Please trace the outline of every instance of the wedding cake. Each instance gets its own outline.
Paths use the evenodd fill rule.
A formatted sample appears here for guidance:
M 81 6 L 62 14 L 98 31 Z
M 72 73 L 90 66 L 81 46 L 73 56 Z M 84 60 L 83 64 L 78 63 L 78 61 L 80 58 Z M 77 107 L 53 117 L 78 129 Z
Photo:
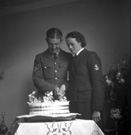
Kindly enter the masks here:
M 36 91 L 34 91 L 30 94 L 29 95 L 29 102 L 27 102 L 29 106 L 29 115 L 47 115 L 62 114 L 66 114 L 70 113 L 69 108 L 69 100 L 68 102 L 65 96 L 58 96 L 58 100 L 54 100 L 53 95 L 53 93 L 52 92 L 48 92 L 44 95 L 46 96 L 43 96 L 43 99 L 40 99 L 36 98 L 35 93 L 36 95 Z

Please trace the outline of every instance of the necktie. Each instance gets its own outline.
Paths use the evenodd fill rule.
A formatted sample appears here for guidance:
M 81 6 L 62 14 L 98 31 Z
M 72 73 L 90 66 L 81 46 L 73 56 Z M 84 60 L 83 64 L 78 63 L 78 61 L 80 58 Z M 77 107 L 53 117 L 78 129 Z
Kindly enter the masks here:
M 53 54 L 54 56 L 55 61 L 57 58 L 57 54 L 56 53 Z

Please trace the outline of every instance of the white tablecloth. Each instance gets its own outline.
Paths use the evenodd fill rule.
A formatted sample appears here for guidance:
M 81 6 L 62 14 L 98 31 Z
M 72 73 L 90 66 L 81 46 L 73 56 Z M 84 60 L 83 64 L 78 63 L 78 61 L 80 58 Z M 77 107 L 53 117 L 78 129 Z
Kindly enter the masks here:
M 15 135 L 104 135 L 104 134 L 95 122 L 91 120 L 85 120 L 77 119 L 75 120 L 67 121 L 51 122 L 31 122 L 33 123 L 25 122 L 19 123 L 18 129 L 16 130 Z

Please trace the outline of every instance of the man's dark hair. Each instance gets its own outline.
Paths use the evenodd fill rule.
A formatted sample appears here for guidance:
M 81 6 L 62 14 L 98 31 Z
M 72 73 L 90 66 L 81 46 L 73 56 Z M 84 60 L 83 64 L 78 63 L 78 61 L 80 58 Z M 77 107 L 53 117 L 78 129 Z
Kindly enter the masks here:
M 61 39 L 63 35 L 62 34 L 61 30 L 60 30 L 57 28 L 52 28 L 50 29 L 46 32 L 47 39 L 48 38 L 54 38 Z

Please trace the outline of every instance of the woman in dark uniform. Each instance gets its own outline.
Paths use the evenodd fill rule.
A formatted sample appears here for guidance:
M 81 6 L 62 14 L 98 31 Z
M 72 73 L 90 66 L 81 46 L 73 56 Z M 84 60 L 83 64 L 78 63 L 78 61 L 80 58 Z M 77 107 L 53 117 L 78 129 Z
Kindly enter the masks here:
M 101 61 L 99 57 L 96 52 L 90 51 L 84 48 L 86 45 L 85 39 L 83 35 L 80 33 L 76 31 L 75 31 L 68 33 L 66 37 L 66 42 L 68 46 L 69 49 L 74 56 L 72 63 L 70 66 L 69 73 L 69 87 L 67 91 L 67 95 L 68 99 L 70 102 L 70 112 L 80 113 L 81 114 L 79 117 L 79 118 L 84 119 L 92 119 L 96 122 L 97 122 L 100 127 L 102 128 L 102 126 L 98 123 L 101 123 L 103 106 L 104 104 L 104 83 L 102 73 L 102 66 Z

